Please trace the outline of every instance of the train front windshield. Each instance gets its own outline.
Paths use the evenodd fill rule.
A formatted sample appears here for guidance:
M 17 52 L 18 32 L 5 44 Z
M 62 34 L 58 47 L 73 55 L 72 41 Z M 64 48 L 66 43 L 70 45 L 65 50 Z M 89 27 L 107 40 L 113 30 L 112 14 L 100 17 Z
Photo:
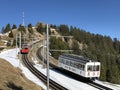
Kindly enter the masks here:
M 87 67 L 87 71 L 100 71 L 100 66 L 98 65 L 93 65 L 95 66 L 89 65 Z

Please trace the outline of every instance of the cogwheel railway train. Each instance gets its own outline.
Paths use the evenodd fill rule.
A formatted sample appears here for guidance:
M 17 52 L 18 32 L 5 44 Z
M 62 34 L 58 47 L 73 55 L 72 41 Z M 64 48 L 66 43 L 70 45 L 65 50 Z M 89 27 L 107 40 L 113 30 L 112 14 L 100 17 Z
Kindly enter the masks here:
M 58 64 L 58 66 L 63 69 L 67 70 L 83 77 L 94 80 L 95 78 L 99 78 L 100 76 L 100 62 L 93 62 L 87 58 L 85 58 L 85 57 L 72 54 L 62 54 L 64 55 L 60 55 L 58 61 L 59 59 Z
M 30 45 L 26 44 L 23 44 L 21 50 L 20 49 L 21 54 L 28 54 L 30 50 Z

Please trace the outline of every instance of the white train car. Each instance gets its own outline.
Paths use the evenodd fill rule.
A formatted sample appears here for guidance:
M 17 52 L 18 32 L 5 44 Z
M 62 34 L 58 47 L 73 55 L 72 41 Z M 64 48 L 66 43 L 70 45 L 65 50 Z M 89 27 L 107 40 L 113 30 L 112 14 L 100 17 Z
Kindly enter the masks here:
M 86 78 L 93 78 L 91 79 L 95 78 L 99 78 L 100 76 L 100 62 L 93 62 L 87 58 L 85 58 L 82 56 L 80 56 L 72 54 L 64 54 L 59 56 L 59 60 L 58 65 L 59 67 L 74 73 Z

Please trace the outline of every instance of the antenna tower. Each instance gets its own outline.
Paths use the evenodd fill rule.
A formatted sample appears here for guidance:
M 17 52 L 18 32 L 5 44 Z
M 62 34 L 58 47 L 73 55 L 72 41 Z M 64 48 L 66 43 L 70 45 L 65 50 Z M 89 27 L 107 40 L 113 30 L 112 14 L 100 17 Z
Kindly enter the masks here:
M 22 24 L 24 27 L 24 13 L 23 11 L 22 21 L 23 20 Z

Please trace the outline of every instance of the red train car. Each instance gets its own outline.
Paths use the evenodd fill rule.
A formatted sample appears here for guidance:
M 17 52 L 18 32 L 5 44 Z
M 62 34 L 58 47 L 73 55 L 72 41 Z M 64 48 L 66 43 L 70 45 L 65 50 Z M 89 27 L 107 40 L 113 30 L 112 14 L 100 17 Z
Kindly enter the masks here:
M 29 48 L 26 47 L 21 49 L 21 54 L 28 54 L 29 52 Z
M 20 52 L 22 53 L 20 54 L 28 54 L 30 50 L 30 49 L 29 45 L 26 45 L 22 46 L 22 48 Z

